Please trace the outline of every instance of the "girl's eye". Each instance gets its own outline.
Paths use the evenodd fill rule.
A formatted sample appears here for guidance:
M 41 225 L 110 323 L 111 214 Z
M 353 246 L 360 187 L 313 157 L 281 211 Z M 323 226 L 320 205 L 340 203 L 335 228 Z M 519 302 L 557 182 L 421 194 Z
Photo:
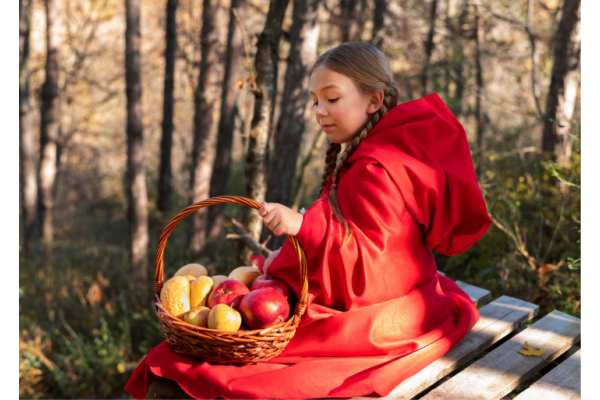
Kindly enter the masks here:
M 329 99 L 327 100 L 331 103 L 337 102 L 336 101 L 339 99 L 337 98 L 333 99 Z M 318 102 L 314 102 L 313 104 L 313 108 L 314 107 L 318 105 Z

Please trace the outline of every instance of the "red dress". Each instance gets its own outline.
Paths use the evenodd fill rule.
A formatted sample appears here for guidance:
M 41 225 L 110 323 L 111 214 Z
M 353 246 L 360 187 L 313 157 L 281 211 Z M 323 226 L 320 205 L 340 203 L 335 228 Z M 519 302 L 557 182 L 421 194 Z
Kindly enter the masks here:
M 331 179 L 321 197 L 307 211 L 297 238 L 307 255 L 309 288 L 306 316 L 283 353 L 270 361 L 248 366 L 228 366 L 214 365 L 175 353 L 165 342 L 151 350 L 132 375 L 125 389 L 137 398 L 143 398 L 150 382 L 157 376 L 175 380 L 191 396 L 204 399 L 225 398 L 311 398 L 363 396 L 373 394 L 385 396 L 400 383 L 443 355 L 463 337 L 479 319 L 479 313 L 468 297 L 454 282 L 438 274 L 431 248 L 442 254 L 455 255 L 465 251 L 481 238 L 491 224 L 475 173 L 464 129 L 435 93 L 424 98 L 401 104 L 391 109 L 353 153 L 341 171 L 338 188 L 338 205 L 352 229 L 354 237 L 342 252 L 343 226 L 333 218 L 328 201 Z M 300 292 L 298 257 L 287 241 L 269 268 L 272 274 L 287 281 L 298 296 Z

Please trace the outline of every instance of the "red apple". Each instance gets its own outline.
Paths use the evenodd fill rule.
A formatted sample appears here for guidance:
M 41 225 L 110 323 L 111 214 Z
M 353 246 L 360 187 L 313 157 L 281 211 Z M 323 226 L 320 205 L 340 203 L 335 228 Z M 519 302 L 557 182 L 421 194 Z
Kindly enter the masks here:
M 276 278 L 272 275 L 267 273 L 259 276 L 253 282 L 251 286 L 251 291 L 256 290 L 261 288 L 265 288 L 269 287 L 277 291 L 283 295 L 287 299 L 288 299 L 292 291 L 289 285 L 282 279 Z
M 262 288 L 252 291 L 243 297 L 239 306 L 239 311 L 242 316 L 244 323 L 250 330 L 261 329 L 284 322 L 289 318 L 289 305 L 285 297 L 280 293 L 272 288 Z
M 229 279 L 222 282 L 218 285 L 215 288 L 211 293 L 207 301 L 207 306 L 211 309 L 218 304 L 226 304 L 237 310 L 242 299 L 249 291 L 248 287 L 239 281 Z
M 262 274 L 263 272 L 264 274 L 263 267 L 266 260 L 265 257 L 258 255 L 253 255 L 255 256 L 251 256 L 250 259 L 254 265 L 258 267 Z

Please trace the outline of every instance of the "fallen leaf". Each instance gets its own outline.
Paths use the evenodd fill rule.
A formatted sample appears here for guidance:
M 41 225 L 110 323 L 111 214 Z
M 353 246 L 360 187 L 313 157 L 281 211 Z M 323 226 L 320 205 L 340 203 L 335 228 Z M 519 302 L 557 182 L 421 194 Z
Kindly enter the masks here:
M 527 341 L 525 341 L 524 348 L 524 350 L 521 350 L 517 352 L 525 356 L 535 356 L 540 357 L 544 354 L 546 350 L 542 350 L 541 348 L 536 350 L 528 345 Z

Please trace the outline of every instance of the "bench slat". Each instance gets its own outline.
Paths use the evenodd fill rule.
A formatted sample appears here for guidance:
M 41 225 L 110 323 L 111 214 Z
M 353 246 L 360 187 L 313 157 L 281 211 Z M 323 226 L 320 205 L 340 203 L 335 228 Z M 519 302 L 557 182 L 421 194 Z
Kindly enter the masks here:
M 481 288 L 465 283 L 461 281 L 455 281 L 456 284 L 470 297 L 473 302 L 478 308 L 490 302 L 491 298 L 491 292 L 485 289 Z M 437 273 L 443 276 L 447 275 L 438 269 Z
M 480 309 L 480 318 L 478 322 L 466 336 L 445 355 L 418 373 L 404 381 L 392 391 L 389 395 L 383 398 L 389 400 L 412 399 L 418 394 L 431 386 L 445 376 L 464 364 L 482 351 L 498 341 L 535 316 L 538 312 L 539 307 L 534 304 L 506 296 L 502 296 L 493 302 Z
M 465 283 L 461 281 L 454 281 L 471 299 L 478 308 L 488 303 L 491 299 L 491 292 L 485 289 L 481 288 Z
M 571 347 L 580 340 L 581 325 L 579 319 L 558 311 L 553 311 L 525 330 L 515 336 L 449 380 L 427 394 L 421 400 L 459 399 L 496 400 L 500 399 Z M 518 353 L 523 347 L 526 340 L 531 347 L 547 350 L 542 357 L 527 357 Z
M 577 400 L 581 399 L 581 349 L 574 354 L 517 396 L 514 400 Z

